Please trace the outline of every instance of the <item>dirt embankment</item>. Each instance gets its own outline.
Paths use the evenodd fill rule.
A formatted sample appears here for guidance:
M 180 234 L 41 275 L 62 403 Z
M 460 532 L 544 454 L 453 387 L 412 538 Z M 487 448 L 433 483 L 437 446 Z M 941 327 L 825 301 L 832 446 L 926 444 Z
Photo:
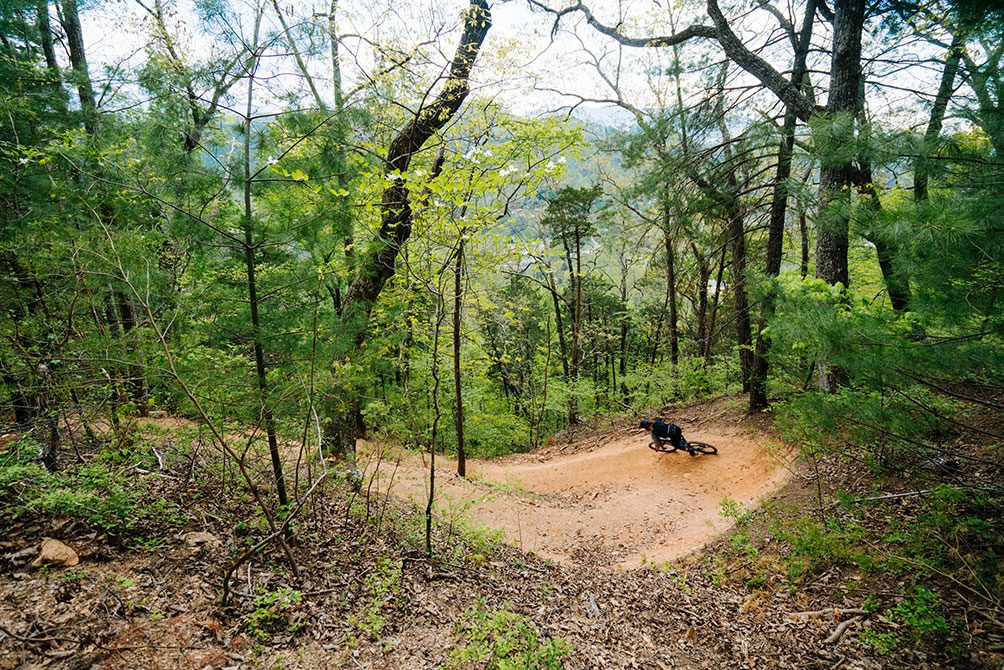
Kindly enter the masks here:
M 719 455 L 692 457 L 684 453 L 661 454 L 648 449 L 649 435 L 642 430 L 622 429 L 566 445 L 551 445 L 538 452 L 491 460 L 468 460 L 468 480 L 456 476 L 456 460 L 437 457 L 437 493 L 441 515 L 463 514 L 488 527 L 500 529 L 518 547 L 557 561 L 629 568 L 645 563 L 672 561 L 696 551 L 724 531 L 731 522 L 720 514 L 722 500 L 727 497 L 749 506 L 778 490 L 790 477 L 790 456 L 724 401 L 683 409 L 680 416 L 668 417 L 683 426 L 685 437 L 717 445 Z M 375 475 L 378 487 L 424 505 L 428 492 L 428 465 L 425 458 L 393 449 L 382 454 L 382 465 Z

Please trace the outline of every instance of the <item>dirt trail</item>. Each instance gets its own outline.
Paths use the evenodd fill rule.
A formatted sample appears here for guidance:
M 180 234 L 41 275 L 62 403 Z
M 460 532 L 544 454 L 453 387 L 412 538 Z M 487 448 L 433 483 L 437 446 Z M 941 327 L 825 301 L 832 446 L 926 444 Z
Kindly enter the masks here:
M 750 506 L 776 491 L 791 476 L 786 455 L 734 419 L 722 417 L 696 421 L 679 420 L 688 438 L 716 444 L 719 455 L 691 457 L 684 453 L 661 454 L 648 449 L 649 435 L 641 431 L 622 430 L 571 445 L 493 460 L 468 460 L 468 481 L 458 477 L 453 459 L 437 457 L 437 494 L 440 514 L 473 517 L 479 524 L 503 530 L 508 540 L 521 548 L 561 562 L 627 568 L 642 564 L 676 560 L 704 546 L 729 527 L 730 521 L 720 515 L 720 503 L 726 496 Z M 424 505 L 428 489 L 428 467 L 421 456 L 396 451 L 385 453 L 376 484 L 384 490 L 390 484 L 395 495 Z M 385 461 L 401 459 L 391 485 L 389 476 L 395 467 Z

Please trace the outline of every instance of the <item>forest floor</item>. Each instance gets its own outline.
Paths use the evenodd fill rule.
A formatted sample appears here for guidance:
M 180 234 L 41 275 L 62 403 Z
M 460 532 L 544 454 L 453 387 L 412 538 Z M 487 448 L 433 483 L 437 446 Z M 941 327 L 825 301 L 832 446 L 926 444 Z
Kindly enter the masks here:
M 585 564 L 625 569 L 674 561 L 698 550 L 730 528 L 732 521 L 721 514 L 723 500 L 730 499 L 745 506 L 757 507 L 760 499 L 773 494 L 791 478 L 795 458 L 729 398 L 692 407 L 669 419 L 682 426 L 685 437 L 717 445 L 719 454 L 690 456 L 683 452 L 659 453 L 647 448 L 649 433 L 636 427 L 609 428 L 587 437 L 573 433 L 534 452 L 495 459 L 467 461 L 467 478 L 458 477 L 456 459 L 437 457 L 436 509 L 443 518 L 474 519 L 478 524 L 503 531 L 507 541 L 520 549 L 571 566 Z M 428 455 L 366 443 L 361 451 L 378 488 L 422 506 L 429 496 Z
M 359 495 L 338 484 L 312 499 L 291 543 L 300 575 L 294 578 L 279 549 L 271 546 L 238 569 L 234 602 L 224 608 L 219 601 L 222 577 L 232 558 L 262 535 L 248 498 L 206 476 L 192 476 L 194 461 L 178 449 L 180 425 L 154 432 L 144 444 L 158 457 L 130 476 L 149 499 L 165 499 L 184 511 L 183 520 L 138 522 L 125 534 L 102 533 L 73 518 L 21 511 L 10 524 L 0 517 L 0 670 L 63 668 L 76 670 L 250 668 L 289 669 L 634 668 L 671 669 L 722 668 L 1001 668 L 1001 639 L 988 632 L 1000 614 L 967 608 L 971 640 L 983 641 L 964 664 L 950 661 L 943 650 L 914 641 L 880 649 L 864 641 L 870 625 L 894 636 L 897 625 L 870 602 L 895 603 L 901 592 L 895 581 L 867 580 L 851 566 L 824 570 L 796 586 L 782 578 L 788 548 L 750 511 L 764 495 L 768 506 L 812 510 L 816 488 L 803 468 L 792 466 L 784 450 L 773 446 L 766 418 L 746 419 L 739 398 L 726 398 L 676 409 L 670 414 L 688 437 L 718 444 L 719 456 L 658 455 L 646 448 L 648 437 L 628 426 L 581 427 L 552 439 L 542 451 L 471 464 L 471 483 L 447 474 L 453 462 L 439 460 L 442 503 L 434 529 L 434 558 L 424 556 L 424 470 L 421 457 L 368 444 L 360 453 L 379 474 Z M 45 537 L 61 539 L 78 553 L 80 563 L 69 568 L 30 566 Z M 823 462 L 821 472 L 834 480 L 843 475 Z

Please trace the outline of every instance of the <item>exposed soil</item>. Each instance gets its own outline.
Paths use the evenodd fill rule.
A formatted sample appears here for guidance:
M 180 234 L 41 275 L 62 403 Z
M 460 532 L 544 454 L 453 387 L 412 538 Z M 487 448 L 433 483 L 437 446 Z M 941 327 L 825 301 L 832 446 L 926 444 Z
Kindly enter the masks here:
M 888 607 L 898 595 L 897 583 L 861 585 L 852 567 L 827 570 L 796 590 L 778 579 L 761 580 L 756 572 L 780 560 L 766 549 L 783 552 L 766 527 L 746 526 L 744 531 L 764 550 L 756 559 L 736 555 L 718 508 L 724 496 L 750 504 L 766 496 L 797 509 L 814 506 L 814 490 L 804 471 L 789 477 L 785 450 L 773 448 L 763 421 L 746 417 L 735 398 L 678 409 L 671 418 L 682 425 L 688 438 L 717 444 L 720 456 L 661 455 L 647 449 L 647 435 L 626 425 L 593 429 L 577 426 L 535 453 L 470 464 L 471 481 L 458 479 L 448 458 L 439 460 L 440 514 L 459 523 L 462 516 L 504 531 L 514 544 L 480 556 L 445 524 L 438 527 L 433 561 L 425 559 L 419 527 L 423 516 L 403 513 L 388 490 L 424 505 L 426 470 L 419 455 L 367 445 L 361 453 L 384 486 L 356 496 L 335 484 L 311 502 L 292 544 L 302 576 L 294 580 L 274 546 L 238 570 L 235 602 L 224 609 L 219 602 L 221 579 L 231 558 L 259 536 L 237 522 L 253 517 L 246 501 L 223 495 L 209 470 L 192 479 L 193 461 L 165 458 L 165 471 L 140 473 L 151 495 L 175 501 L 191 513 L 184 527 L 144 529 L 143 537 L 160 545 L 147 550 L 116 543 L 71 520 L 29 516 L 8 527 L 0 514 L 0 670 L 56 668 L 102 670 L 149 669 L 354 668 L 408 670 L 442 668 L 466 639 L 457 627 L 471 607 L 509 608 L 530 620 L 544 638 L 562 638 L 570 644 L 567 670 L 649 668 L 685 670 L 725 668 L 998 668 L 1000 639 L 974 628 L 986 650 L 956 663 L 939 650 L 907 643 L 885 656 L 861 642 L 864 627 L 881 619 L 863 609 L 869 596 L 881 596 Z M 45 537 L 61 538 L 79 553 L 80 564 L 71 568 L 30 568 L 34 547 Z M 276 611 L 267 635 L 256 640 L 248 623 L 263 610 L 255 595 L 277 593 L 295 588 L 301 599 Z M 959 609 L 989 631 L 998 614 Z M 162 431 L 162 454 L 178 436 Z M 822 462 L 828 480 L 844 471 Z M 697 560 L 681 558 L 710 542 Z M 519 545 L 554 562 L 521 552 Z M 641 562 L 667 562 L 637 569 Z
M 511 544 L 546 558 L 572 564 L 580 562 L 622 568 L 673 561 L 700 549 L 730 526 L 720 512 L 722 499 L 730 498 L 750 507 L 778 490 L 790 477 L 791 456 L 748 420 L 725 400 L 688 409 L 685 416 L 675 417 L 687 438 L 715 444 L 719 455 L 690 456 L 683 452 L 659 453 L 648 448 L 649 434 L 641 429 L 623 428 L 570 444 L 550 444 L 539 452 L 489 460 L 467 460 L 468 479 L 459 478 L 455 459 L 437 458 L 437 492 L 440 514 L 467 514 L 483 525 L 502 530 Z M 429 470 L 426 459 L 402 450 L 389 450 L 370 460 L 372 473 L 383 489 L 423 505 L 428 496 Z M 379 447 L 366 445 L 371 453 Z

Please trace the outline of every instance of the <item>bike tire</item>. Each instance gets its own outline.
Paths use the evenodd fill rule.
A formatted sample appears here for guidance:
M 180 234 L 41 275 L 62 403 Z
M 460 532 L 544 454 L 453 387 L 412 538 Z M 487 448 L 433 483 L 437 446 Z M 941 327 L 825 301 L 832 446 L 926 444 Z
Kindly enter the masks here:
M 651 449 L 659 453 L 671 453 L 676 452 L 677 448 L 671 444 L 667 444 L 655 442 L 650 442 L 648 446 Z
M 689 444 L 696 452 L 708 455 L 715 455 L 719 452 L 716 447 L 707 443 L 695 441 L 690 441 Z

